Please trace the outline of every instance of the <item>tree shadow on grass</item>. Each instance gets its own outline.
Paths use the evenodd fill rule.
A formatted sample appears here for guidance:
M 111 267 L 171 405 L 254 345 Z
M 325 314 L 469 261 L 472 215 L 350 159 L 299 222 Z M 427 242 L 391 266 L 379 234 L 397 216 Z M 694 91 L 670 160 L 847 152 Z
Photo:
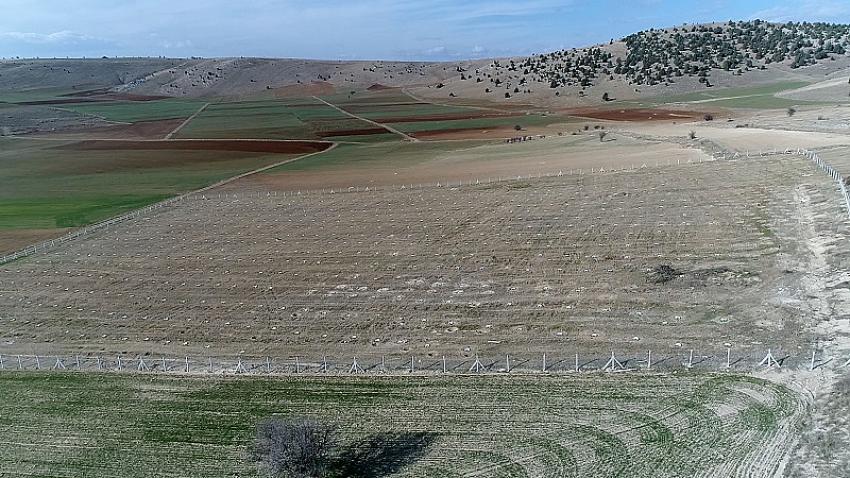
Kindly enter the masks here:
M 380 433 L 354 443 L 344 449 L 335 462 L 333 468 L 333 476 L 352 478 L 377 478 L 389 476 L 414 463 L 424 456 L 437 438 L 437 434 L 425 432 L 403 432 L 401 433 Z

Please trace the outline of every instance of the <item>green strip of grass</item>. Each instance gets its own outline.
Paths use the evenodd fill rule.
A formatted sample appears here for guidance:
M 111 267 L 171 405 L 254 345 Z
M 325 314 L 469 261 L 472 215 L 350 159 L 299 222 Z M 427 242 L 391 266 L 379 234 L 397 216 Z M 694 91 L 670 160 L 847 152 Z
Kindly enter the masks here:
M 40 229 L 81 227 L 109 217 L 116 216 L 129 211 L 166 199 L 168 195 L 104 195 L 92 197 L 44 198 L 35 198 L 24 200 L 0 200 L 0 229 Z
M 0 91 L 0 102 L 5 102 L 14 103 L 19 102 L 42 101 L 60 99 L 67 99 L 64 95 L 78 93 L 84 89 L 61 88 L 49 87 L 47 88 L 37 88 L 8 91 Z
M 132 101 L 123 101 L 88 103 L 67 104 L 60 107 L 79 113 L 97 116 L 110 121 L 125 122 L 132 122 L 182 118 L 188 117 L 195 113 L 205 102 L 201 100 L 165 99 L 163 100 L 130 102 Z
M 781 109 L 796 105 L 815 104 L 823 104 L 818 102 L 785 99 L 775 96 L 778 93 L 806 86 L 809 82 L 799 81 L 784 81 L 770 84 L 743 87 L 725 88 L 706 88 L 700 91 L 678 95 L 664 95 L 635 102 L 638 106 L 657 106 L 672 103 L 690 103 L 697 102 L 708 107 L 749 108 L 754 109 Z M 632 102 L 623 102 L 624 105 Z

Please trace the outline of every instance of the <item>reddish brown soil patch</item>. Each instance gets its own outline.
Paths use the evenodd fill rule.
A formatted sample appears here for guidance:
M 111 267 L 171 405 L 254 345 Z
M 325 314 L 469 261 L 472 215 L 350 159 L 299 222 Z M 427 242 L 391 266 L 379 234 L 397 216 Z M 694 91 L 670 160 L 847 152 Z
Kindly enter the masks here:
M 222 151 L 293 154 L 301 154 L 317 152 L 328 148 L 331 144 L 306 141 L 243 140 L 169 140 L 147 141 L 119 140 L 85 140 L 61 146 L 57 148 L 78 151 L 127 150 L 174 150 L 197 151 Z
M 98 88 L 100 89 L 95 89 L 61 95 L 64 97 L 75 98 L 89 98 L 94 101 L 112 100 L 125 101 L 152 101 L 170 98 L 169 96 L 155 95 L 142 95 L 130 93 L 116 92 L 110 92 L 108 88 Z
M 273 93 L 275 97 L 296 97 L 313 96 L 330 95 L 336 93 L 336 88 L 330 83 L 322 81 L 314 81 L 308 84 L 296 84 L 284 86 L 279 88 L 273 89 Z
M 165 120 L 145 121 L 128 124 L 111 125 L 102 127 L 73 127 L 64 129 L 60 131 L 40 134 L 37 136 L 63 137 L 73 139 L 161 139 L 181 124 L 185 120 L 182 118 Z
M 67 98 L 65 99 L 37 100 L 35 101 L 27 101 L 14 103 L 20 105 L 58 105 L 66 104 L 89 103 L 108 101 L 104 99 L 88 98 Z
M 78 91 L 61 95 L 61 96 L 66 97 L 85 97 L 98 96 L 103 95 L 109 92 L 109 87 L 103 87 L 99 88 Z
M 154 95 L 142 95 L 127 93 L 111 93 L 103 96 L 103 98 L 112 100 L 129 101 L 143 102 L 167 99 L 172 98 L 168 96 Z
M 470 119 L 495 118 L 500 118 L 516 116 L 518 119 L 522 117 L 515 115 L 511 115 L 496 113 L 488 113 L 483 112 L 479 113 L 462 113 L 435 115 L 406 116 L 400 117 L 381 118 L 379 122 L 386 123 L 406 123 L 411 122 L 434 121 L 469 120 Z
M 184 118 L 178 118 L 174 119 L 150 121 L 142 121 L 127 125 L 111 126 L 107 138 L 117 138 L 115 139 L 128 138 L 153 139 L 162 138 L 184 122 Z
M 690 111 L 640 108 L 630 109 L 614 109 L 585 108 L 579 109 L 568 110 L 567 113 L 574 116 L 603 120 L 618 121 L 664 121 L 693 120 L 701 117 L 702 113 Z
M 381 128 L 365 128 L 363 129 L 356 129 L 342 130 L 330 131 L 321 133 L 321 137 L 353 136 L 359 136 L 388 133 L 388 130 Z

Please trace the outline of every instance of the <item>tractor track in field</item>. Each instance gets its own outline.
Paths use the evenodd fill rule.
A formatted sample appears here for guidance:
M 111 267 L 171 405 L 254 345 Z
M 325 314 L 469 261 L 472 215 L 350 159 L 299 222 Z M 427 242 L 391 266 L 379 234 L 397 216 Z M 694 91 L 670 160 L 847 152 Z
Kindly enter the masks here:
M 366 118 L 352 113 L 317 96 L 313 96 L 313 98 L 338 111 L 348 116 L 371 124 L 384 129 L 388 131 L 401 136 L 407 140 L 413 142 L 419 142 L 420 140 L 390 126 Z
M 165 140 L 169 140 L 173 138 L 174 135 L 187 125 L 207 108 L 211 104 L 208 102 L 203 104 L 200 108 L 164 137 Z

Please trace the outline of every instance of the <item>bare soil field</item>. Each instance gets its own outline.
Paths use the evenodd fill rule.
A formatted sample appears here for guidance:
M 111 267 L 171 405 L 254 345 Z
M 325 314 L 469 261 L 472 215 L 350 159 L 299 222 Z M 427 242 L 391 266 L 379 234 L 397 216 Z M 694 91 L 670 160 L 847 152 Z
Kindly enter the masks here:
M 710 159 L 702 151 L 665 143 L 644 141 L 612 135 L 601 143 L 595 134 L 556 136 L 505 145 L 501 132 L 497 135 L 498 141 L 473 141 L 466 135 L 459 136 L 456 141 L 435 141 L 426 145 L 394 144 L 359 146 L 345 146 L 303 162 L 299 161 L 231 185 L 227 189 L 235 193 L 240 189 L 259 190 L 298 190 L 401 185 L 433 184 L 439 182 L 444 184 L 533 175 L 565 173 L 579 173 L 602 169 L 618 169 L 693 162 Z M 438 135 L 428 139 L 447 139 Z
M 6 253 L 22 249 L 32 244 L 58 236 L 68 231 L 68 229 L 51 228 L 49 229 L 39 229 L 28 228 L 24 229 L 0 229 L 0 253 Z
M 783 158 L 715 162 L 455 187 L 277 196 L 267 192 L 236 191 L 219 196 L 212 193 L 135 222 L 123 224 L 52 252 L 0 267 L 0 352 L 100 352 L 190 354 L 352 355 L 494 355 L 510 353 L 529 358 L 546 353 L 596 352 L 613 348 L 638 355 L 649 348 L 670 356 L 692 349 L 720 355 L 726 343 L 757 354 L 766 349 L 793 351 L 810 341 L 802 269 L 785 269 L 781 254 L 799 249 L 823 227 L 847 235 L 846 213 L 829 178 L 816 172 L 806 160 Z M 802 230 L 794 218 L 801 206 L 793 191 L 805 191 L 811 228 Z M 659 276 L 665 264 L 674 272 Z

